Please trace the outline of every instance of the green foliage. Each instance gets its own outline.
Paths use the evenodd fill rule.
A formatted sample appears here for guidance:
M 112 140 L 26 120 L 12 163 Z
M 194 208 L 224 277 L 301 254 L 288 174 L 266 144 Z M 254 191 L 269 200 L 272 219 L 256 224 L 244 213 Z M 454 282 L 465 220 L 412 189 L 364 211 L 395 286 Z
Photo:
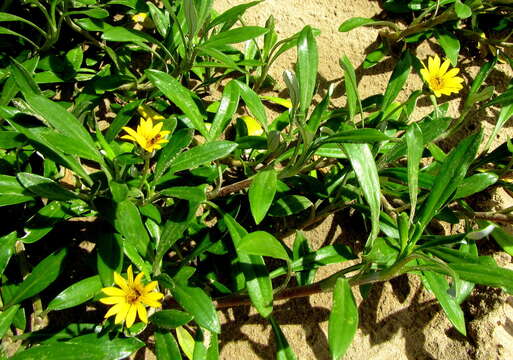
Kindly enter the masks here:
M 158 359 L 219 359 L 218 335 L 223 330 L 216 310 L 250 303 L 269 322 L 274 333 L 277 359 L 297 358 L 273 314 L 274 301 L 328 291 L 334 295 L 329 319 L 328 344 L 333 359 L 341 359 L 351 344 L 360 320 L 352 289 L 408 273 L 418 276 L 435 297 L 456 330 L 465 335 L 466 325 L 461 305 L 477 283 L 513 292 L 512 271 L 499 267 L 491 257 L 480 256 L 476 243 L 490 235 L 508 254 L 513 252 L 513 238 L 499 223 L 513 221 L 510 208 L 491 213 L 476 210 L 470 197 L 500 186 L 510 192 L 513 148 L 509 141 L 490 151 L 493 141 L 513 115 L 513 86 L 499 94 L 487 79 L 499 63 L 513 64 L 503 49 L 511 46 L 507 38 L 497 38 L 496 33 L 511 27 L 511 4 L 488 1 L 383 1 L 383 9 L 407 20 L 406 29 L 393 22 L 362 18 L 342 19 L 341 33 L 363 26 L 387 27 L 362 64 L 354 64 L 342 53 L 340 63 L 345 78 L 327 88 L 318 76 L 319 31 L 308 25 L 288 38 L 280 39 L 272 15 L 263 26 L 238 26 L 241 17 L 261 1 L 242 3 L 219 14 L 212 9 L 213 1 L 186 0 L 161 2 L 78 0 L 5 1 L 0 7 L 0 208 L 5 219 L 0 236 L 0 334 L 4 342 L 18 346 L 1 356 L 17 359 L 122 359 L 133 355 L 152 334 Z M 477 45 L 491 58 L 472 80 L 457 117 L 449 116 L 447 98 L 433 96 L 428 88 L 410 90 L 411 72 L 419 72 L 425 60 L 416 58 L 414 48 L 423 39 L 435 39 L 453 67 L 465 56 L 462 46 Z M 348 217 L 367 240 L 364 249 L 354 243 L 324 245 L 318 249 L 303 231 L 336 212 Z M 367 80 L 360 70 L 374 66 L 390 54 L 393 67 L 384 92 L 364 99 L 358 90 Z M 488 108 L 497 113 L 497 121 L 490 138 L 478 131 L 463 138 L 459 131 L 474 113 Z M 295 67 L 283 72 L 288 95 L 262 94 L 262 90 L 279 90 L 269 71 L 281 54 L 296 48 Z M 148 295 L 143 307 L 104 319 L 108 307 Z M 433 222 L 465 223 L 465 230 L 455 234 L 432 234 Z M 326 279 L 316 278 L 317 269 L 334 265 L 340 270 Z M 345 107 L 332 105 L 335 89 L 344 89 Z M 430 113 L 417 120 L 419 104 L 431 104 Z M 63 314 L 64 327 L 59 327 L 50 319 Z M 121 276 L 135 292 L 126 292 Z M 292 246 L 286 237 L 296 234 Z

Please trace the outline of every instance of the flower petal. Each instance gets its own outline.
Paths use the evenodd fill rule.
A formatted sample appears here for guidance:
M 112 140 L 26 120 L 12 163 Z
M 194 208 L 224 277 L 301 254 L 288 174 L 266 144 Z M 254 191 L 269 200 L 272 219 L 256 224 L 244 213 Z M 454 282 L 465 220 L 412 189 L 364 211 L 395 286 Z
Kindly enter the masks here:
M 159 308 L 163 305 L 159 302 L 155 300 L 157 299 L 153 299 L 148 296 L 152 294 L 148 294 L 148 295 L 141 296 L 140 299 L 143 303 L 151 307 L 158 308 Z
M 115 323 L 118 324 L 122 323 L 126 318 L 126 317 L 131 305 L 127 303 L 122 303 L 120 304 L 120 308 L 116 315 L 115 319 Z
M 127 313 L 126 320 L 126 324 L 127 328 L 129 328 L 134 324 L 137 312 L 137 306 L 136 304 L 132 304 L 129 309 Z
M 150 293 L 153 290 L 157 287 L 158 283 L 157 281 L 152 281 L 144 287 L 144 294 Z
M 120 310 L 124 307 L 125 303 L 118 303 L 109 309 L 105 315 L 104 318 L 108 318 L 119 313 Z
M 116 287 L 107 287 L 102 289 L 102 292 L 109 296 L 125 296 L 126 294 L 123 290 Z
M 446 73 L 449 68 L 450 64 L 450 60 L 446 59 L 442 64 L 439 70 L 439 76 L 444 76 L 445 72 Z
M 454 68 L 450 70 L 444 75 L 444 78 L 451 78 L 456 77 L 457 73 L 458 74 L 460 70 L 459 68 Z
M 128 286 L 131 288 L 134 282 L 134 278 L 133 274 L 132 265 L 129 265 L 129 266 L 127 270 Z
M 112 305 L 121 303 L 125 301 L 125 296 L 113 296 L 111 297 L 107 297 L 99 299 L 100 302 L 107 305 Z
M 138 305 L 137 303 L 137 312 L 140 320 L 145 323 L 148 323 L 147 311 L 143 304 L 139 303 Z
M 430 76 L 431 78 L 429 71 L 425 68 L 421 69 L 420 68 L 420 72 L 422 77 L 424 81 L 429 82 Z
M 116 272 L 114 272 L 114 282 L 126 293 L 128 293 L 130 290 L 125 279 L 120 275 Z

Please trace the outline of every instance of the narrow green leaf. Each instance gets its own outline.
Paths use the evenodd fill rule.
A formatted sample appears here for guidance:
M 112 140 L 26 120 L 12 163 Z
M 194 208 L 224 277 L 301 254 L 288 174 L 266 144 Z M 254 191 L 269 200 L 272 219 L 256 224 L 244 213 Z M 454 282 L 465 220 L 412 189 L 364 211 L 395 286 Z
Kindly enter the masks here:
M 206 41 L 202 45 L 203 48 L 209 47 L 214 48 L 218 48 L 221 46 L 225 45 L 238 43 L 253 39 L 264 34 L 269 30 L 261 27 L 251 26 L 244 26 L 241 27 L 222 32 L 212 36 Z
M 417 203 L 419 188 L 418 184 L 419 168 L 423 150 L 423 135 L 419 126 L 415 123 L 407 129 L 406 135 L 408 167 L 408 186 L 411 206 L 410 215 L 410 222 L 413 219 Z
M 303 196 L 297 195 L 287 195 L 274 202 L 269 210 L 269 215 L 275 217 L 281 217 L 296 214 L 305 210 L 314 204 L 307 198 Z
M 7 35 L 15 36 L 20 38 L 26 41 L 36 48 L 37 49 L 39 49 L 39 46 L 30 39 L 27 37 L 19 33 L 2 26 L 0 26 L 0 34 Z
M 69 207 L 58 201 L 52 201 L 42 208 L 31 218 L 25 223 L 24 229 L 25 235 L 20 239 L 25 243 L 33 243 L 41 239 L 53 229 L 55 224 L 68 218 L 71 217 Z
M 478 173 L 464 179 L 458 187 L 454 196 L 454 199 L 466 198 L 467 197 L 485 190 L 486 189 L 497 182 L 499 178 L 498 174 L 492 173 Z
M 510 255 L 513 256 L 513 235 L 503 229 L 502 227 L 496 226 L 494 230 L 492 231 L 491 235 L 504 251 Z M 493 223 L 487 222 L 488 224 L 492 224 Z
M 175 173 L 179 171 L 192 169 L 201 165 L 206 164 L 218 159 L 224 158 L 237 148 L 237 144 L 229 141 L 213 141 L 193 148 L 176 156 L 168 172 Z
M 502 128 L 509 120 L 513 115 L 513 103 L 506 105 L 502 106 L 493 131 L 489 138 L 485 149 L 489 149 L 489 148 L 494 140 L 495 140 L 497 135 Z M 513 88 L 513 84 L 509 86 L 511 87 L 509 88 Z
M 150 249 L 150 239 L 144 226 L 137 206 L 128 200 L 126 200 L 116 204 L 115 213 L 114 226 L 116 229 L 128 242 L 132 244 L 143 257 L 146 257 Z
M 296 357 L 288 342 L 279 325 L 276 321 L 272 315 L 269 318 L 275 337 L 276 341 L 277 349 L 276 360 L 295 360 Z
M 263 231 L 255 231 L 244 236 L 241 240 L 237 247 L 237 252 L 242 252 L 251 255 L 267 256 L 288 261 L 290 260 L 290 258 L 282 243 L 281 243 L 273 236 L 267 232 Z
M 11 325 L 13 321 L 16 314 L 20 307 L 20 305 L 15 305 L 0 313 L 0 338 L 4 338 L 3 337 Z
M 103 286 L 107 287 L 113 285 L 113 272 L 121 273 L 123 262 L 123 257 L 122 240 L 119 234 L 111 232 L 102 232 L 97 240 L 97 267 Z
M 340 60 L 340 64 L 343 69 L 345 74 L 344 79 L 345 86 L 347 99 L 347 106 L 349 114 L 349 121 L 353 122 L 357 111 L 362 111 L 361 104 L 358 93 L 358 86 L 355 72 L 354 68 L 349 59 L 345 54 Z
M 254 1 L 247 3 L 241 4 L 231 7 L 227 10 L 218 16 L 213 19 L 208 25 L 208 30 L 218 25 L 233 21 L 234 19 L 238 19 L 247 9 L 256 5 L 262 1 Z
M 167 330 L 157 329 L 154 334 L 155 338 L 155 343 L 157 359 L 165 359 L 182 360 L 181 352 L 175 339 L 171 332 Z
M 445 31 L 442 32 L 440 31 L 435 32 L 438 41 L 440 45 L 443 49 L 447 57 L 450 61 L 453 66 L 457 66 L 458 62 L 458 57 L 460 49 L 460 43 L 458 39 L 451 32 Z
M 159 277 L 159 281 L 164 286 L 170 290 L 175 300 L 189 313 L 194 316 L 194 320 L 198 325 L 216 333 L 220 333 L 220 323 L 212 300 L 201 288 L 189 286 L 180 282 L 174 281 L 167 275 L 164 274 Z
M 217 139 L 224 131 L 230 122 L 238 107 L 240 97 L 239 88 L 235 82 L 231 81 L 224 87 L 223 94 L 220 104 L 213 121 L 210 130 L 208 139 L 211 141 Z
M 444 276 L 442 275 L 431 272 L 423 272 L 423 277 L 427 282 L 430 288 L 439 302 L 448 318 L 455 327 L 462 335 L 466 336 L 465 320 L 463 312 L 454 298 L 448 294 L 449 286 Z
M 238 85 L 240 94 L 244 102 L 253 116 L 260 124 L 267 133 L 268 123 L 266 112 L 265 108 L 259 96 L 251 89 L 245 84 L 235 79 L 235 84 Z
M 314 94 L 316 84 L 318 65 L 318 53 L 316 41 L 310 26 L 306 26 L 300 33 L 297 45 L 297 72 L 300 94 L 300 112 L 305 116 L 311 103 L 312 98 Z
M 178 327 L 186 324 L 193 320 L 194 317 L 188 313 L 173 309 L 169 310 L 163 310 L 159 311 L 152 315 L 149 319 L 150 322 L 162 328 L 167 329 L 174 329 Z
M 142 104 L 143 100 L 139 100 L 137 101 L 133 101 L 124 106 L 118 113 L 110 125 L 105 135 L 105 138 L 107 142 L 111 143 L 121 130 L 123 126 L 125 126 L 132 117 L 136 109 Z
M 163 72 L 152 69 L 144 71 L 148 78 L 157 88 L 163 92 L 165 96 L 175 104 L 191 121 L 195 129 L 199 131 L 203 136 L 208 137 L 208 131 L 204 123 L 205 116 L 200 111 L 194 99 L 194 95 L 191 91 L 180 84 L 180 82 L 171 76 Z
M 47 198 L 53 200 L 59 200 L 63 201 L 70 200 L 78 198 L 77 195 L 64 188 L 57 183 L 50 179 L 35 174 L 29 173 L 19 172 L 17 176 L 18 181 L 29 191 L 41 197 Z
M 198 21 L 198 14 L 195 5 L 195 1 L 193 0 L 183 0 L 183 6 L 188 32 L 189 37 L 192 38 L 196 35 L 199 26 Z
M 35 266 L 32 271 L 17 288 L 14 294 L 5 305 L 4 309 L 12 305 L 20 303 L 24 300 L 36 295 L 47 287 L 57 279 L 62 269 L 62 264 L 67 253 L 65 248 L 50 255 L 44 259 Z
M 28 191 L 25 187 L 21 185 L 19 181 L 13 176 L 4 175 L 0 174 L 0 207 L 5 206 L 17 204 L 29 201 L 34 198 L 34 194 Z
M 242 252 L 237 252 L 239 265 L 244 275 L 249 296 L 253 304 L 262 317 L 266 318 L 272 313 L 273 303 L 273 295 L 272 284 L 264 261 L 261 256 L 255 255 L 248 255 Z M 235 247 L 236 251 L 243 238 L 247 235 L 247 231 L 229 215 L 225 214 L 223 218 L 228 228 L 233 243 Z
M 17 235 L 16 231 L 14 231 L 0 238 L 0 275 L 2 275 L 9 262 L 10 258 L 14 254 L 15 250 L 15 246 L 17 239 Z
M 343 147 L 350 161 L 362 189 L 363 194 L 370 208 L 371 222 L 372 228 L 366 244 L 366 250 L 370 249 L 374 240 L 378 236 L 379 230 L 380 205 L 381 193 L 378 173 L 374 157 L 369 146 L 366 144 L 342 144 Z
M 277 187 L 277 172 L 273 169 L 258 172 L 251 184 L 248 192 L 251 211 L 256 224 L 259 224 L 265 217 L 273 201 Z
M 33 73 L 28 70 L 25 66 L 14 59 L 10 60 L 14 63 L 9 68 L 10 72 L 19 88 L 24 96 L 32 95 L 36 94 L 41 96 L 41 91 L 38 86 L 34 80 Z
M 355 300 L 353 296 L 351 288 L 347 279 L 341 277 L 337 279 L 333 292 L 333 305 L 330 313 L 328 325 L 328 341 L 331 354 L 333 359 L 341 359 L 351 344 L 357 329 L 359 320 L 358 311 Z
M 189 186 L 185 186 L 173 187 L 165 189 L 159 192 L 161 195 L 187 200 L 194 202 L 204 202 L 206 199 L 205 185 L 201 185 L 196 187 Z
M 445 203 L 451 197 L 458 186 L 465 176 L 468 169 L 475 157 L 482 137 L 482 133 L 478 133 L 468 137 L 459 143 L 457 147 L 452 150 L 445 160 L 441 167 L 433 188 L 428 198 L 423 205 L 418 216 L 419 227 L 416 234 L 421 234 L 427 225 Z
M 358 17 L 354 17 L 347 20 L 339 26 L 338 32 L 347 32 L 356 28 L 362 26 L 368 25 L 373 23 L 377 21 L 376 20 L 368 18 Z
M 397 97 L 400 92 L 403 88 L 406 82 L 411 70 L 412 61 L 412 57 L 410 53 L 406 51 L 403 56 L 398 62 L 392 73 L 383 97 L 382 109 L 387 109 Z
M 190 144 L 193 138 L 193 129 L 182 129 L 175 132 L 169 141 L 169 143 L 160 151 L 159 155 L 155 169 L 153 183 L 157 183 L 160 178 L 169 168 L 173 163 L 180 151 L 186 147 Z
M 93 298 L 95 295 L 99 293 L 102 287 L 102 283 L 99 276 L 97 275 L 79 281 L 65 289 L 48 304 L 47 311 L 54 311 L 66 309 L 77 306 Z
M 194 339 L 187 330 L 182 327 L 178 327 L 176 330 L 177 338 L 179 344 L 183 352 L 187 357 L 189 360 L 193 360 L 194 348 L 195 344 Z
M 80 147 L 81 153 L 88 153 L 88 159 L 102 162 L 102 156 L 97 149 L 90 135 L 82 125 L 72 114 L 67 111 L 60 105 L 40 95 L 25 96 L 28 103 L 32 112 L 49 124 L 57 131 L 74 142 L 76 147 Z

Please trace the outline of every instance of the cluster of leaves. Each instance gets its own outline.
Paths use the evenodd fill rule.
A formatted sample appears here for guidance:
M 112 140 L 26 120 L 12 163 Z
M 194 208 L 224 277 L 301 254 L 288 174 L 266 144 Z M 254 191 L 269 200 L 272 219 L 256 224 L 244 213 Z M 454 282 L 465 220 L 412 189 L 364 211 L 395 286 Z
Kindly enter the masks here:
M 420 42 L 428 40 L 435 40 L 441 47 L 453 66 L 457 66 L 459 53 L 466 48 L 468 53 L 473 56 L 479 53 L 490 59 L 497 57 L 503 61 L 512 62 L 509 51 L 513 46 L 511 41 L 513 6 L 509 0 L 385 0 L 382 5 L 387 15 L 398 16 L 405 20 L 407 24 L 406 28 L 401 28 L 394 22 L 358 17 L 352 18 L 344 22 L 339 29 L 342 33 L 360 26 L 381 26 L 389 29 L 380 33 L 380 39 L 375 49 L 368 54 L 363 64 L 363 68 L 369 68 L 379 63 L 387 56 L 405 47 L 416 47 Z
M 158 359 L 217 359 L 220 324 L 215 309 L 251 303 L 270 323 L 275 334 L 278 359 L 296 358 L 273 314 L 273 300 L 331 291 L 334 297 L 329 322 L 329 347 L 334 358 L 343 357 L 359 324 L 353 289 L 357 284 L 365 297 L 372 283 L 408 273 L 419 275 L 459 332 L 465 334 L 465 319 L 460 306 L 477 283 L 513 291 L 513 273 L 498 266 L 491 256 L 479 256 L 477 242 L 491 235 L 511 254 L 513 238 L 490 220 L 510 221 L 508 210 L 495 214 L 476 212 L 467 198 L 493 186 L 511 187 L 506 179 L 513 165 L 509 143 L 489 152 L 490 141 L 513 114 L 510 89 L 498 96 L 484 84 L 497 61 L 483 67 L 472 83 L 459 118 L 447 116 L 448 103 L 433 103 L 433 112 L 418 121 L 411 122 L 419 98 L 431 96 L 419 89 L 400 102 L 397 96 L 421 63 L 408 50 L 402 53 L 389 80 L 385 93 L 360 99 L 354 67 L 345 55 L 341 59 L 347 103 L 344 108 L 331 107 L 332 89 L 317 89 L 318 50 L 315 38 L 318 32 L 309 25 L 290 38 L 279 40 L 271 17 L 263 27 L 237 25 L 243 13 L 260 2 L 243 3 L 217 15 L 210 0 L 162 1 L 163 7 L 137 0 L 30 0 L 4 3 L 0 16 L 2 36 L 0 114 L 0 205 L 4 221 L 0 242 L 1 298 L 0 331 L 4 354 L 16 359 L 69 359 L 86 353 L 89 359 L 122 359 L 142 348 L 149 334 L 153 335 Z M 117 291 L 112 289 L 114 280 L 132 300 L 134 296 L 118 276 L 132 265 L 144 274 L 142 282 L 158 281 L 158 290 L 165 295 L 161 308 L 134 324 L 120 316 L 103 320 L 106 309 L 98 300 Z M 349 210 L 370 226 L 363 251 L 352 244 L 330 244 L 314 250 L 301 230 L 336 212 Z M 470 135 L 451 149 L 441 148 L 439 141 L 452 135 L 472 112 L 492 106 L 501 109 L 495 130 L 482 151 L 483 133 Z M 283 72 L 290 99 L 258 95 L 258 90 L 274 83 L 267 72 L 279 55 L 292 48 L 297 48 L 296 69 Z M 326 279 L 316 280 L 317 268 L 346 262 L 359 257 L 359 261 Z M 62 224 L 78 224 L 86 230 L 84 236 L 93 249 L 80 257 L 74 231 Z M 432 225 L 441 222 L 457 224 L 464 220 L 464 232 L 441 236 Z M 134 143 L 121 140 L 122 127 L 135 128 L 138 111 L 145 121 L 129 134 Z M 264 103 L 279 105 L 280 111 L 270 119 Z M 319 103 L 312 101 L 317 90 L 325 94 Z M 282 240 L 289 235 L 296 235 L 291 247 Z M 94 306 L 96 315 L 85 316 L 87 306 Z M 65 324 L 53 315 L 67 313 Z M 223 88 L 217 99 L 213 88 Z M 129 287 L 134 285 L 128 270 Z

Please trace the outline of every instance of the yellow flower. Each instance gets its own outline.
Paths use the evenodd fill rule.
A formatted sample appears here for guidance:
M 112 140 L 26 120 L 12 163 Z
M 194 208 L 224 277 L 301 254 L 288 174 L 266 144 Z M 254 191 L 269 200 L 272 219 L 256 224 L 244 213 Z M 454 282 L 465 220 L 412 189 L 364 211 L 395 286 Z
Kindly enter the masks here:
M 133 141 L 137 143 L 145 150 L 150 153 L 161 148 L 161 144 L 165 144 L 169 141 L 165 138 L 171 131 L 162 131 L 163 122 L 159 122 L 154 126 L 151 118 L 145 119 L 141 117 L 140 123 L 137 127 L 137 131 L 135 131 L 131 128 L 127 127 L 122 127 L 128 134 L 121 137 L 123 139 L 127 139 Z
M 113 305 L 105 315 L 105 319 L 115 315 L 115 323 L 119 324 L 126 320 L 126 328 L 130 328 L 133 324 L 137 315 L 142 322 L 147 323 L 148 319 L 145 305 L 150 307 L 159 308 L 163 305 L 158 301 L 163 298 L 163 294 L 154 290 L 157 285 L 157 281 L 153 281 L 144 286 L 141 281 L 144 273 L 139 273 L 134 280 L 131 264 L 127 270 L 128 279 L 124 278 L 114 271 L 114 282 L 120 287 L 106 287 L 101 290 L 109 297 L 101 298 L 100 302 L 107 305 Z
M 259 136 L 263 134 L 263 130 L 259 122 L 255 119 L 249 116 L 245 115 L 240 117 L 244 122 L 246 125 L 248 131 L 248 135 L 251 136 Z
M 138 13 L 132 16 L 132 21 L 136 22 L 137 23 L 144 23 L 148 16 L 148 14 L 146 13 L 140 12 L 142 13 Z
M 142 105 L 138 106 L 138 112 L 143 118 L 148 119 L 150 118 L 154 121 L 161 121 L 165 119 L 165 118 L 150 107 L 145 105 Z
M 422 64 L 424 68 L 420 70 L 422 77 L 426 81 L 436 97 L 440 97 L 442 95 L 448 95 L 459 92 L 463 87 L 461 83 L 465 80 L 460 77 L 456 76 L 459 72 L 459 68 L 453 68 L 449 70 L 450 62 L 447 58 L 442 64 L 440 59 L 436 54 L 435 57 L 428 57 L 428 66 L 427 68 L 423 62 Z

